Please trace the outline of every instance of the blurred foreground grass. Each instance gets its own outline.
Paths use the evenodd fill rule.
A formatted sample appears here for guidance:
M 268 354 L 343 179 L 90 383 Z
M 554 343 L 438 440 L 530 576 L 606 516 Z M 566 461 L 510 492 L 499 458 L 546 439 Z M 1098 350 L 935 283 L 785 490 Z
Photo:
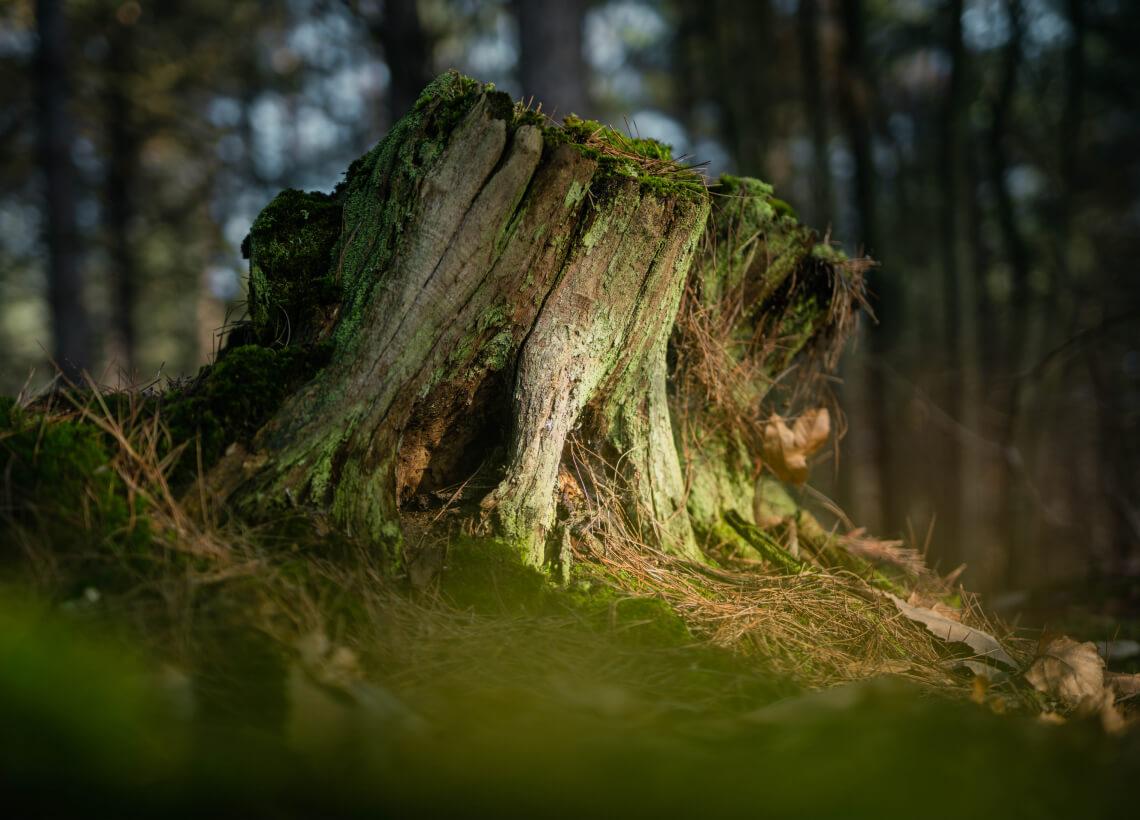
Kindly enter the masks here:
M 698 648 L 641 646 L 535 617 L 471 617 L 466 632 L 452 630 L 447 637 L 500 648 L 478 673 L 446 665 L 449 643 L 440 642 L 435 679 L 395 671 L 376 682 L 339 687 L 333 673 L 315 676 L 289 660 L 259 665 L 254 645 L 234 645 L 232 657 L 215 657 L 210 685 L 130 651 L 120 641 L 75 616 L 20 602 L 9 593 L 0 605 L 0 776 L 7 816 L 378 816 L 545 817 L 642 816 L 961 817 L 965 816 L 1062 817 L 1129 816 L 1140 759 L 1136 731 L 1109 737 L 1092 721 L 1055 726 L 930 694 L 900 680 L 882 677 L 819 692 L 798 693 L 793 683 L 766 681 L 742 658 Z M 240 706 L 237 711 L 203 707 L 206 700 Z

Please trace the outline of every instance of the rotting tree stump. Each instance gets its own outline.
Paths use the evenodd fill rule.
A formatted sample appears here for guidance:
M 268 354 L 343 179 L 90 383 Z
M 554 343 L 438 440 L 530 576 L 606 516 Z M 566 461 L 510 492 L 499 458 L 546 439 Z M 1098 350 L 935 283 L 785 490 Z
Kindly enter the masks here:
M 357 537 L 371 540 L 401 558 L 401 509 L 463 498 L 477 525 L 514 545 L 528 565 L 556 562 L 573 525 L 597 526 L 604 499 L 618 499 L 626 519 L 664 550 L 700 561 L 703 542 L 735 538 L 722 519 L 732 510 L 751 522 L 765 400 L 788 368 L 814 374 L 834 357 L 861 294 L 861 270 L 802 227 L 758 180 L 723 179 L 713 196 L 696 173 L 671 161 L 667 147 L 572 118 L 557 126 L 488 87 L 449 72 L 436 80 L 382 142 L 351 166 L 333 195 L 285 191 L 255 220 L 245 249 L 250 259 L 249 322 L 228 344 L 332 345 L 331 361 L 290 397 L 251 440 L 235 447 L 213 468 L 207 483 L 219 497 L 254 515 L 286 505 L 319 512 Z M 475 473 L 493 480 L 459 489 Z

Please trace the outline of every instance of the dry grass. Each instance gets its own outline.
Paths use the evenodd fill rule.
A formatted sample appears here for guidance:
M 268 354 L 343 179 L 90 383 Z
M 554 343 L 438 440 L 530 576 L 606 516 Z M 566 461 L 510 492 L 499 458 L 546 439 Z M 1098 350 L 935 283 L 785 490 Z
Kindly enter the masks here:
M 676 360 L 672 375 L 672 408 L 674 417 L 685 430 L 722 431 L 741 440 L 753 454 L 762 452 L 763 430 L 775 402 L 803 408 L 829 404 L 842 433 L 842 414 L 828 388 L 841 351 L 854 330 L 859 312 L 868 308 L 864 287 L 865 273 L 875 263 L 864 258 L 830 262 L 808 256 L 778 290 L 778 298 L 770 298 L 760 307 L 746 303 L 745 294 L 762 288 L 773 259 L 758 257 L 768 246 L 760 232 L 745 232 L 743 219 L 727 216 L 742 197 L 721 195 L 714 198 L 714 210 L 722 215 L 711 219 L 682 300 L 672 339 Z M 774 331 L 784 323 L 804 287 L 829 294 L 829 301 L 807 345 L 790 358 L 792 340 Z M 726 288 L 716 303 L 708 303 L 701 293 L 704 283 L 719 277 L 718 271 L 731 264 L 735 269 L 736 284 Z M 686 442 L 695 446 L 696 440 L 689 435 Z
M 692 634 L 703 643 L 731 651 L 777 676 L 790 678 L 810 690 L 883 674 L 899 675 L 928 686 L 968 693 L 970 682 L 953 675 L 947 660 L 955 651 L 935 639 L 925 628 L 903 617 L 873 577 L 863 577 L 842 569 L 809 567 L 799 574 L 783 574 L 761 562 L 737 562 L 734 568 L 720 568 L 671 555 L 655 545 L 654 532 L 646 528 L 647 511 L 629 509 L 627 500 L 639 495 L 621 486 L 620 471 L 613 468 L 597 473 L 598 456 L 575 441 L 570 443 L 576 471 L 588 489 L 589 523 L 576 531 L 573 540 L 576 559 L 601 569 L 610 582 L 629 595 L 662 597 L 686 622 Z M 963 600 L 962 622 L 991 633 L 1008 644 L 1013 638 L 1005 627 L 988 621 L 974 598 L 930 572 L 913 579 L 911 593 L 918 604 L 959 593 Z M 1016 642 L 1015 651 L 1028 652 L 1027 642 Z

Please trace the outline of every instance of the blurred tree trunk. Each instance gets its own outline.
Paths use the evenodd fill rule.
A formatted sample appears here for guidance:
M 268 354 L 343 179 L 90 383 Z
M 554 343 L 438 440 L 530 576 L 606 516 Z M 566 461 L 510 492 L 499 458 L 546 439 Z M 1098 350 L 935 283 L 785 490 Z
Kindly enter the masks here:
M 805 114 L 809 122 L 813 152 L 812 193 L 811 211 L 805 216 L 808 224 L 830 225 L 832 214 L 832 195 L 827 133 L 827 106 L 824 97 L 819 40 L 819 0 L 800 0 L 797 10 L 797 22 Z
M 963 178 L 963 137 L 966 113 L 963 83 L 965 53 L 962 34 L 963 0 L 951 0 L 946 11 L 947 36 L 946 40 L 951 66 L 941 120 L 938 171 L 941 233 L 943 335 L 939 342 L 948 360 L 948 374 L 938 395 L 940 403 L 968 429 L 975 429 L 979 396 L 975 371 L 975 322 L 970 275 L 961 265 L 960 182 Z M 963 469 L 968 459 L 964 438 L 950 433 L 947 440 L 945 469 L 940 482 L 943 502 L 938 511 L 944 553 L 955 563 L 961 560 L 964 544 L 973 541 L 966 536 L 964 527 L 968 519 L 963 509 L 965 475 L 976 475 L 976 462 L 969 473 Z
M 130 234 L 134 211 L 134 200 L 138 174 L 139 145 L 136 114 L 132 101 L 132 85 L 135 69 L 134 20 L 110 21 L 110 29 L 105 96 L 107 156 L 107 175 L 105 185 L 105 214 L 111 273 L 111 344 L 114 355 L 111 359 L 129 383 L 135 378 L 137 333 L 134 312 L 137 299 L 137 268 Z
M 840 4 L 844 43 L 842 54 L 842 73 L 839 83 L 839 105 L 845 124 L 854 166 L 854 199 L 856 223 L 853 239 L 863 253 L 880 255 L 881 251 L 876 225 L 876 186 L 871 125 L 872 121 L 873 91 L 865 56 L 862 3 L 858 0 L 849 0 Z M 865 374 L 866 390 L 862 407 L 857 409 L 870 419 L 874 437 L 872 460 L 879 484 L 879 522 L 888 532 L 896 532 L 902 529 L 895 460 L 895 433 L 891 413 L 894 403 L 890 397 L 886 370 L 888 354 L 891 350 L 894 330 L 899 325 L 897 313 L 898 297 L 889 269 L 879 267 L 869 275 L 868 284 L 878 322 L 868 330 L 871 360 Z
M 1085 51 L 1086 24 L 1083 0 L 1068 0 L 1067 6 L 1071 35 L 1065 58 L 1065 101 L 1060 130 L 1060 195 L 1056 204 L 1056 223 L 1058 254 L 1063 281 L 1071 285 L 1073 277 L 1070 242 L 1073 216 L 1079 183 L 1080 132 L 1084 113 Z
M 1000 511 L 1004 527 L 1004 543 L 1007 550 L 1004 579 L 1007 588 L 1015 588 L 1021 581 L 1022 565 L 1027 559 L 1025 495 L 1029 466 L 1025 463 L 1019 443 L 1021 415 L 1033 386 L 1025 375 L 1039 346 L 1036 331 L 1042 317 L 1033 317 L 1030 302 L 1030 259 L 1029 250 L 1021 231 L 1007 177 L 1010 164 L 1007 150 L 1013 101 L 1017 87 L 1024 31 L 1024 13 L 1021 0 L 1006 0 L 1005 11 L 1010 34 L 1002 54 L 1001 75 L 991 103 L 991 125 L 988 135 L 989 172 L 1006 259 L 1010 270 L 1010 295 L 1003 347 L 1009 376 L 1001 440 L 1004 453 Z
M 416 0 L 386 0 L 381 4 L 373 4 L 365 8 L 356 0 L 343 0 L 365 24 L 373 39 L 381 45 L 389 74 L 388 108 L 386 128 L 390 128 L 414 105 L 421 91 L 434 77 L 432 42 L 422 24 Z
M 583 57 L 583 26 L 586 7 L 586 0 L 562 0 L 552 3 L 545 0 L 513 0 L 512 5 L 519 26 L 519 79 L 522 91 L 520 99 L 528 104 L 532 97 L 536 106 L 543 102 L 543 113 L 559 118 L 572 113 L 584 118 L 591 118 L 586 81 L 586 69 Z
M 691 99 L 713 101 L 717 106 L 726 145 L 739 167 L 761 175 L 768 175 L 769 138 L 772 130 L 770 101 L 776 90 L 771 81 L 776 62 L 773 56 L 774 38 L 770 3 L 751 0 L 678 0 L 676 7 L 680 16 L 678 46 L 680 83 Z
M 83 302 L 79 236 L 76 218 L 76 191 L 74 166 L 72 158 L 72 123 L 68 112 L 67 41 L 63 3 L 58 0 L 37 0 L 36 9 L 39 44 L 36 63 L 39 157 L 45 188 L 45 234 L 49 299 L 54 342 L 53 355 L 64 376 L 74 380 L 92 364 L 88 315 Z
M 1023 12 L 1020 0 L 1007 0 L 1005 7 L 1010 34 L 1003 51 L 1001 73 L 998 87 L 994 93 L 991 106 L 991 127 L 989 133 L 989 166 L 1000 228 L 1011 273 L 1011 304 L 1016 312 L 1023 312 L 1029 300 L 1030 259 L 1028 249 L 1018 223 L 1013 200 L 1006 176 L 1010 166 L 1006 144 L 1010 130 L 1010 120 L 1022 54 Z

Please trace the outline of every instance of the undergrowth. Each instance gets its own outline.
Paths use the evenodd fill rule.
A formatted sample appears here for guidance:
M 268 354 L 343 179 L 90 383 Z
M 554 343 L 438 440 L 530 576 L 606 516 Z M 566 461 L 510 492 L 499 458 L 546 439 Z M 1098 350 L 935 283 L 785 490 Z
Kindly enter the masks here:
M 485 640 L 500 641 L 519 621 L 518 634 L 559 633 L 556 652 L 599 638 L 617 641 L 617 656 L 646 649 L 721 652 L 742 660 L 749 673 L 779 682 L 776 688 L 815 689 L 888 671 L 931 686 L 961 686 L 946 668 L 946 650 L 877 595 L 871 578 L 844 572 L 781 574 L 763 566 L 717 566 L 676 559 L 652 546 L 657 534 L 647 516 L 631 516 L 612 480 L 590 479 L 593 519 L 581 523 L 572 534 L 574 569 L 563 587 L 505 557 L 494 541 L 465 536 L 452 524 L 436 528 L 450 552 L 441 574 L 422 591 L 389 577 L 370 549 L 300 510 L 256 526 L 232 518 L 212 503 L 202 479 L 172 488 L 171 478 L 183 450 L 170 447 L 163 415 L 145 411 L 143 396 L 89 392 L 41 409 L 8 406 L 9 425 L 0 436 L 4 481 L 3 527 L 22 555 L 7 555 L 6 573 L 28 579 L 46 602 L 74 607 L 95 595 L 100 604 L 86 607 L 133 625 L 140 639 L 168 661 L 190 669 L 202 664 L 203 636 L 239 621 L 286 658 L 300 658 L 298 644 L 314 634 L 355 654 L 363 670 L 404 668 L 403 674 L 439 678 L 421 656 L 439 651 L 425 633 L 441 639 L 450 632 L 469 650 L 462 664 L 470 672 L 487 655 Z M 578 470 L 591 471 L 593 462 L 579 451 Z M 981 624 L 980 613 L 970 608 L 962 616 Z M 193 437 L 186 446 L 202 453 Z

